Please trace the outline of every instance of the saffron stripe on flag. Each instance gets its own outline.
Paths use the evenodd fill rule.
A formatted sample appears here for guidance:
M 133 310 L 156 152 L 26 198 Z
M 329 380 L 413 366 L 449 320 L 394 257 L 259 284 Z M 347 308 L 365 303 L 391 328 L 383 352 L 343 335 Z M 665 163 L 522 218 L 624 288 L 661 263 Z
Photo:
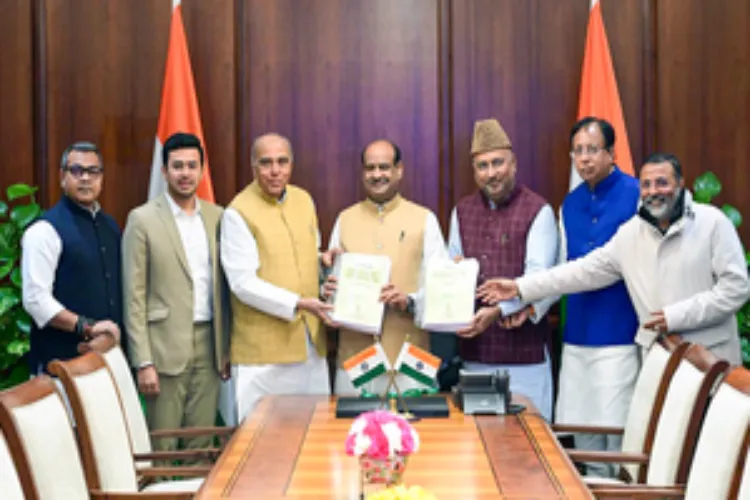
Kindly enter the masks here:
M 417 347 L 412 344 L 408 349 L 409 354 L 427 364 L 437 369 L 441 366 L 441 359 L 429 353 L 424 350 Z
M 378 351 L 377 347 L 374 345 L 354 355 L 343 362 L 342 366 L 347 371 L 373 356 L 377 355 Z
M 427 386 L 433 386 L 433 380 L 432 378 L 404 363 L 399 369 L 400 372 L 421 383 Z
M 352 383 L 355 388 L 358 388 L 362 385 L 369 382 L 374 379 L 386 373 L 386 369 L 385 365 L 381 363 L 372 369 L 367 372 L 356 378 L 352 379 Z

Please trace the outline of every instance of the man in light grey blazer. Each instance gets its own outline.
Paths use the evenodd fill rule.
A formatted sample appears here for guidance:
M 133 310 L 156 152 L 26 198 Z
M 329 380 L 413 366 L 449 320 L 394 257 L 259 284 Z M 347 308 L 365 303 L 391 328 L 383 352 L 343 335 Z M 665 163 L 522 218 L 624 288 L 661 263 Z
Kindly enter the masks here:
M 218 226 L 223 211 L 217 205 L 198 199 L 196 192 L 204 171 L 204 153 L 199 139 L 192 134 L 176 133 L 165 142 L 162 153 L 162 171 L 167 184 L 167 192 L 132 211 L 129 215 L 123 239 L 123 265 L 124 307 L 131 363 L 138 372 L 138 388 L 145 397 L 147 417 L 151 430 L 213 425 L 216 417 L 221 378 L 228 378 L 228 306 L 225 283 L 218 257 Z M 175 438 L 162 438 L 153 444 L 157 450 L 173 450 L 178 446 Z M 193 438 L 184 443 L 186 448 L 208 447 L 211 443 L 209 436 Z

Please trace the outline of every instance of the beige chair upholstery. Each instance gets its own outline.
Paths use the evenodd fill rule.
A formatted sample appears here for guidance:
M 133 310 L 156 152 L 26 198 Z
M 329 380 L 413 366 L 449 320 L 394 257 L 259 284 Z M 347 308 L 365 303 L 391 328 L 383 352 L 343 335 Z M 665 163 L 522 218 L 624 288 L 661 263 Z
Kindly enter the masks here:
M 637 453 L 642 454 L 650 451 L 658 419 L 668 387 L 680 361 L 691 344 L 685 342 L 679 343 L 669 339 L 663 339 L 653 345 L 644 361 L 635 386 L 625 425 L 622 429 L 569 425 L 554 425 L 552 429 L 567 432 L 611 433 L 618 431 L 622 434 L 622 452 L 629 454 Z M 643 466 L 636 463 L 623 463 L 622 466 L 626 476 L 635 480 L 645 476 L 645 468 L 642 472 Z M 584 477 L 586 484 L 617 484 L 623 482 L 616 479 L 593 477 Z M 572 459 L 578 461 L 579 450 L 569 450 Z M 589 461 L 597 461 L 594 457 Z
M 709 381 L 707 380 L 711 373 L 702 370 L 687 360 L 683 360 L 674 375 L 667 394 L 657 427 L 647 475 L 646 484 L 659 486 L 676 484 L 678 480 L 678 472 L 685 449 L 685 445 L 691 423 L 695 421 L 699 426 L 702 413 L 694 421 L 696 408 L 700 405 L 705 406 L 708 394 L 702 395 L 702 391 L 710 391 L 719 374 Z M 702 346 L 694 345 L 689 349 L 694 350 Z M 686 451 L 692 454 L 692 449 Z M 728 365 L 722 369 L 727 370 Z M 701 397 L 705 398 L 702 402 Z
M 136 470 L 129 432 L 118 390 L 110 370 L 99 352 L 91 352 L 76 359 L 64 362 L 57 361 L 50 364 L 49 370 L 60 378 L 70 399 L 79 429 L 82 455 L 89 488 L 106 492 L 139 492 L 138 477 L 144 473 L 144 469 Z M 189 480 L 176 482 L 170 487 L 172 491 L 197 491 L 202 481 Z M 183 474 L 188 475 L 186 470 L 182 470 Z
M 731 371 L 715 393 L 703 420 L 698 441 L 687 478 L 687 485 L 683 484 L 680 471 L 677 472 L 677 480 L 669 485 L 622 485 L 618 488 L 593 486 L 592 490 L 598 498 L 622 497 L 633 498 L 683 498 L 690 500 L 724 499 L 729 500 L 750 500 L 750 476 L 748 469 L 750 438 L 750 371 L 738 366 Z M 667 467 L 649 468 L 649 477 L 664 473 L 658 469 L 671 470 L 670 457 L 662 451 L 661 435 L 655 442 L 655 453 L 663 456 Z M 670 408 L 672 401 L 665 403 L 665 416 L 671 413 L 677 427 L 682 427 L 681 416 Z M 683 382 L 694 375 L 683 371 L 675 376 L 674 383 Z M 668 397 L 671 401 L 684 392 L 675 390 Z M 702 404 L 700 391 L 696 397 L 698 406 Z M 680 469 L 690 461 L 682 459 Z M 692 432 L 692 424 L 688 424 L 687 432 Z M 682 452 L 690 454 L 692 450 L 688 448 Z M 711 378 L 709 373 L 704 382 Z M 687 384 L 694 384 L 688 380 Z
M 685 500 L 703 500 L 712 498 L 721 499 L 728 497 L 737 462 L 741 453 L 748 453 L 741 447 L 747 444 L 744 439 L 750 424 L 750 396 L 741 392 L 731 385 L 724 383 L 720 387 L 712 401 L 702 426 L 695 454 L 688 478 Z
M 152 448 L 146 421 L 127 361 L 119 346 L 114 346 L 102 353 L 102 354 L 114 378 L 121 399 L 134 454 L 147 454 L 152 452 Z M 136 468 L 152 467 L 152 460 L 140 460 L 136 462 Z
M 24 497 L 20 480 L 6 441 L 4 435 L 0 432 L 0 490 L 3 500 L 24 500 Z
M 56 500 L 82 500 L 90 498 L 79 456 L 75 438 L 66 407 L 52 380 L 46 376 L 39 376 L 24 384 L 0 394 L 0 425 L 11 449 L 15 441 L 17 449 L 23 450 L 23 456 L 17 456 L 14 460 L 19 477 L 23 478 L 26 470 L 27 483 L 24 489 L 24 497 L 29 499 Z

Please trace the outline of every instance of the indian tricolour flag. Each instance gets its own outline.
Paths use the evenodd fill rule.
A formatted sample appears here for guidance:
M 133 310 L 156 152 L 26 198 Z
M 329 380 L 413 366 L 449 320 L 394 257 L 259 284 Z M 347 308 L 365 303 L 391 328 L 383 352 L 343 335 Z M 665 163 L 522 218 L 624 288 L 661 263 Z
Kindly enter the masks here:
M 386 354 L 381 344 L 377 343 L 370 347 L 361 351 L 343 362 L 343 367 L 346 371 L 354 387 L 358 388 L 363 385 L 384 374 L 391 368 Z
M 396 370 L 424 385 L 429 386 L 433 386 L 441 361 L 439 358 L 405 341 L 402 347 L 396 362 Z

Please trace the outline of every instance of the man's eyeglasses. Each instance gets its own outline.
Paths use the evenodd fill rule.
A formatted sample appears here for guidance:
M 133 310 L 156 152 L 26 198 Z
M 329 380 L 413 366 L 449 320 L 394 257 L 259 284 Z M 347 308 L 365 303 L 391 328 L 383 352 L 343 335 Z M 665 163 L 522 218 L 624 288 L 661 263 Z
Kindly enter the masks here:
M 505 163 L 505 158 L 494 158 L 490 161 L 485 161 L 475 162 L 474 165 L 475 168 L 481 171 L 487 170 L 491 166 L 495 168 L 501 168 Z
M 65 170 L 70 173 L 73 177 L 78 178 L 82 178 L 84 174 L 88 174 L 91 177 L 97 177 L 103 174 L 103 168 L 99 166 L 84 166 L 77 164 L 65 166 Z
M 573 157 L 579 157 L 587 154 L 591 156 L 595 156 L 606 148 L 600 146 L 594 145 L 589 145 L 587 146 L 579 146 L 573 149 L 569 154 Z

